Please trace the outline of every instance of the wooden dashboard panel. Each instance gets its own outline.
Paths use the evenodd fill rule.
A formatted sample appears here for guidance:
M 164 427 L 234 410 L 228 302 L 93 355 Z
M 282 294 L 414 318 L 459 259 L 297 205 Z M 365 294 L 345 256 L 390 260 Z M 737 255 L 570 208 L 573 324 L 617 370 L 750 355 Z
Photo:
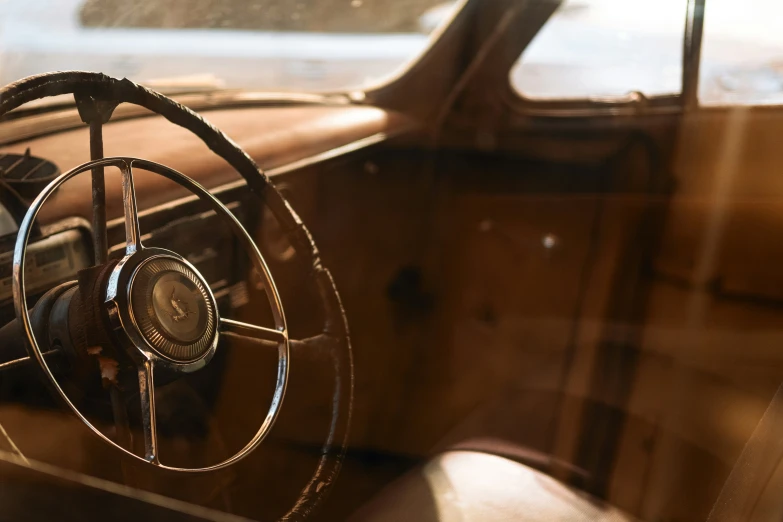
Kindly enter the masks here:
M 293 107 L 242 108 L 203 111 L 203 115 L 247 151 L 263 169 L 267 170 L 315 157 L 339 147 L 375 136 L 396 135 L 413 125 L 402 115 L 371 107 L 299 106 Z M 139 157 L 165 164 L 186 174 L 210 189 L 240 179 L 227 163 L 213 153 L 194 135 L 162 118 L 149 116 L 112 122 L 106 125 L 104 131 L 105 156 L 125 155 Z M 1 147 L 0 153 L 23 152 L 29 147 L 33 155 L 49 159 L 65 171 L 89 160 L 89 129 L 85 126 Z M 50 223 L 71 216 L 90 217 L 90 176 L 85 173 L 68 182 L 43 208 L 39 218 L 42 223 Z M 140 211 L 188 194 L 182 188 L 154 174 L 138 171 L 135 181 Z M 121 196 L 118 172 L 107 171 L 107 210 L 109 219 L 121 216 Z

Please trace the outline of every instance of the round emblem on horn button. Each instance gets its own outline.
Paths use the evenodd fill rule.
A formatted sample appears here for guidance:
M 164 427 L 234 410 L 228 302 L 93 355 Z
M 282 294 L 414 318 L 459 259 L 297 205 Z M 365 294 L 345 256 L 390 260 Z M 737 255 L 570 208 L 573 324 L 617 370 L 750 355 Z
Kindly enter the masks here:
M 159 257 L 149 259 L 138 268 L 131 282 L 130 294 L 133 317 L 141 333 L 150 346 L 162 355 L 178 362 L 186 362 L 196 360 L 206 352 L 212 343 L 215 333 L 215 305 L 205 283 L 195 271 L 184 263 L 174 258 Z

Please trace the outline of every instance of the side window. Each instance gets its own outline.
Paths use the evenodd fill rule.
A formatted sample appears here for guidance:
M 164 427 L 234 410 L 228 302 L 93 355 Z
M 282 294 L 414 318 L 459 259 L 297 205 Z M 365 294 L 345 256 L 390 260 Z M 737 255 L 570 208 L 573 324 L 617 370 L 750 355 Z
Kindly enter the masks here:
M 736 105 L 783 104 L 783 33 L 779 24 L 783 16 L 783 3 L 778 0 L 711 0 L 706 3 L 699 80 L 699 98 L 702 105 Z
M 681 91 L 682 59 L 687 0 L 566 0 L 552 16 L 523 53 L 511 71 L 510 80 L 514 89 L 524 98 L 536 100 L 604 98 L 619 97 L 638 91 L 648 97 L 677 94 Z

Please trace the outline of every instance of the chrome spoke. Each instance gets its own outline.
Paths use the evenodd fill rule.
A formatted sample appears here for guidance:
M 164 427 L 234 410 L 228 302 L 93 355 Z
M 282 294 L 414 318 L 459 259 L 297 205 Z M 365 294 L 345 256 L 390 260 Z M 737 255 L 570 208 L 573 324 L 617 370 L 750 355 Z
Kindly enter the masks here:
M 156 414 L 154 388 L 154 370 L 153 365 L 150 361 L 146 361 L 139 366 L 138 373 L 141 407 L 141 412 L 145 445 L 145 460 L 153 464 L 159 464 L 159 460 L 157 440 Z
M 288 339 L 287 332 L 233 320 L 222 318 L 220 320 L 220 330 L 222 334 L 235 337 L 252 340 L 257 342 L 279 346 L 279 344 L 284 342 Z
M 120 167 L 122 171 L 122 187 L 126 234 L 126 254 L 130 255 L 141 249 L 140 229 L 139 224 L 135 189 L 133 175 L 132 167 L 129 163 Z

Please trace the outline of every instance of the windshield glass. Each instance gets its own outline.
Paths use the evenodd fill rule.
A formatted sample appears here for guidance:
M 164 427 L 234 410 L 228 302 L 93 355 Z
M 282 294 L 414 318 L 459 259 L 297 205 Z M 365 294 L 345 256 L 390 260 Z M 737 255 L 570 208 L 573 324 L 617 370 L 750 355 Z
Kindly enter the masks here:
M 162 90 L 216 88 L 238 88 L 284 91 L 326 91 L 356 88 L 380 82 L 425 50 L 429 34 L 450 15 L 454 3 L 435 0 L 211 0 L 182 1 L 176 0 L 128 2 L 120 0 L 5 0 L 0 21 L 0 83 L 4 84 L 29 75 L 56 70 L 94 70 L 118 77 L 128 77 Z

